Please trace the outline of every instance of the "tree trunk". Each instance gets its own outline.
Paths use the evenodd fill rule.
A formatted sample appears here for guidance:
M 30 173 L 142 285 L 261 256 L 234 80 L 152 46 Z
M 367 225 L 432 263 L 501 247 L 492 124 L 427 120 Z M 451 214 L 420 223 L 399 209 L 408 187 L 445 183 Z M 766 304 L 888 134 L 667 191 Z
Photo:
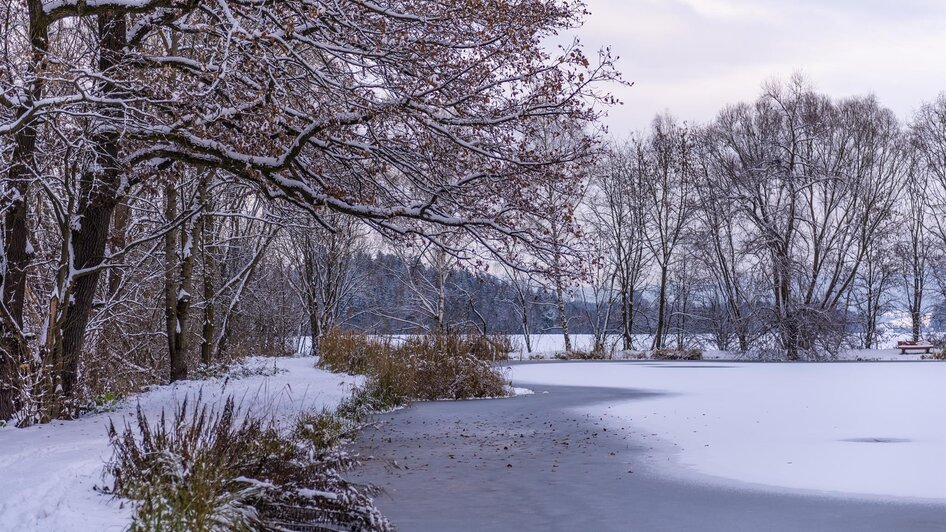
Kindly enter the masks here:
M 36 124 L 31 121 L 15 133 L 13 141 L 14 147 L 8 172 L 4 179 L 7 184 L 6 197 L 0 198 L 0 206 L 6 211 L 0 229 L 0 322 L 0 420 L 7 420 L 17 411 L 16 397 L 19 388 L 18 368 L 28 350 L 23 332 L 23 314 L 27 267 L 31 260 L 28 220 L 29 213 L 28 194 L 36 148 L 37 130 Z M 48 48 L 48 28 L 42 14 L 41 0 L 29 0 L 27 4 L 29 19 L 30 43 L 33 49 L 28 69 L 35 77 L 29 96 L 32 101 L 42 97 L 44 87 L 38 74 Z M 28 104 L 18 111 L 25 112 Z
M 871 314 L 867 321 L 865 329 L 864 346 L 867 349 L 871 349 L 874 343 L 876 324 L 876 318 L 872 311 Z
M 316 252 L 308 234 L 303 237 L 304 271 L 305 278 L 303 281 L 305 289 L 306 303 L 306 309 L 309 319 L 311 340 L 310 344 L 310 356 L 320 355 L 321 341 L 323 331 L 320 317 L 321 312 L 318 295 L 319 288 L 316 279 L 319 274 L 316 270 L 315 257 Z
M 176 380 L 175 373 L 180 371 L 180 358 L 176 350 L 178 333 L 180 330 L 177 318 L 177 293 L 178 289 L 177 282 L 177 231 L 171 230 L 165 235 L 164 256 L 164 270 L 165 280 L 164 287 L 166 331 L 171 382 Z M 165 223 L 172 223 L 177 214 L 177 191 L 173 182 L 169 182 L 165 188 Z
M 172 362 L 172 380 L 181 380 L 187 378 L 187 367 L 186 358 L 189 341 L 187 329 L 192 299 L 194 259 L 194 251 L 195 241 L 200 233 L 200 218 L 198 218 L 197 225 L 193 226 L 187 223 L 182 224 L 181 229 L 183 245 L 180 272 L 179 289 L 177 293 L 176 308 L 176 314 L 178 326 L 175 349 L 177 366 Z
M 188 291 L 192 269 L 192 253 L 190 249 L 181 249 L 179 257 L 178 231 L 171 229 L 165 237 L 165 307 L 166 329 L 171 382 L 184 379 L 187 375 L 185 344 L 186 332 L 185 328 L 189 305 L 190 295 Z M 165 217 L 168 224 L 173 223 L 178 215 L 178 192 L 172 177 L 165 189 Z M 184 248 L 189 248 L 192 243 L 187 232 L 187 224 L 181 224 L 180 239 L 187 244 Z
M 109 168 L 102 174 L 84 174 L 80 188 L 82 196 L 77 217 L 82 221 L 79 230 L 72 233 L 73 267 L 78 270 L 100 266 L 104 258 L 110 220 L 115 204 L 115 173 Z M 67 307 L 61 330 L 61 383 L 63 395 L 72 398 L 77 383 L 79 362 L 85 339 L 87 326 L 93 307 L 93 302 L 101 270 L 94 269 L 73 279 L 69 299 L 63 302 Z M 111 157 L 117 154 L 117 149 L 107 143 Z
M 3 255 L 0 259 L 0 291 L 2 295 L 2 305 L 0 309 L 0 420 L 6 420 L 13 416 L 18 408 L 16 399 L 20 388 L 18 366 L 23 361 L 27 348 L 23 328 L 23 314 L 26 279 L 26 270 L 30 261 L 27 218 L 28 208 L 26 195 L 28 174 L 24 154 L 31 158 L 35 143 L 35 129 L 28 135 L 18 136 L 14 153 L 15 164 L 9 173 L 8 192 L 11 199 L 4 217 L 0 243 Z
M 685 348 L 686 329 L 687 325 L 687 319 L 689 312 L 689 286 L 683 284 L 681 292 L 683 293 L 678 297 L 679 305 L 680 310 L 677 314 L 678 318 L 677 331 L 677 349 L 681 351 Z
M 774 281 L 776 318 L 780 333 L 782 346 L 785 351 L 788 360 L 795 361 L 800 359 L 799 347 L 800 343 L 799 332 L 798 313 L 791 303 L 790 268 L 787 247 L 783 245 L 786 250 L 784 253 L 777 249 L 773 251 L 774 263 Z
M 744 353 L 748 352 L 749 348 L 749 338 L 748 334 L 744 331 L 745 327 L 744 325 L 740 325 L 740 330 L 737 334 L 737 338 L 739 345 L 740 352 Z
M 633 292 L 628 283 L 623 281 L 621 289 L 621 314 L 623 350 L 628 351 L 633 350 L 633 315 L 634 311 L 633 300 Z
M 569 332 L 569 327 L 568 318 L 566 314 L 566 309 L 564 295 L 564 288 L 561 279 L 561 274 L 558 274 L 555 279 L 555 288 L 558 314 L 564 340 L 565 353 L 571 353 L 573 349 Z
M 113 226 L 110 238 L 109 247 L 113 252 L 124 249 L 127 244 L 127 236 L 126 234 L 131 215 L 131 207 L 125 202 L 121 202 L 116 205 L 113 217 Z M 109 298 L 114 297 L 121 288 L 123 281 L 124 273 L 121 268 L 113 268 L 108 271 L 107 292 Z
M 658 306 L 657 323 L 654 340 L 651 348 L 655 350 L 664 348 L 664 339 L 666 324 L 665 325 L 667 280 L 668 274 L 668 266 L 661 265 L 660 282 L 658 297 Z
M 919 341 L 922 324 L 923 284 L 920 274 L 914 274 L 910 306 L 912 333 L 911 339 L 914 341 Z
M 208 193 L 208 180 L 203 180 L 200 185 L 199 196 L 203 213 L 200 228 L 201 234 L 200 243 L 203 265 L 202 289 L 203 309 L 200 354 L 201 361 L 204 366 L 210 366 L 213 361 L 213 350 L 215 331 L 215 304 L 214 300 L 218 268 L 214 254 L 209 248 L 215 231 L 213 216 L 206 213 L 213 210 L 213 203 Z
M 438 280 L 438 285 L 436 309 L 436 314 L 435 318 L 436 322 L 436 332 L 441 333 L 445 331 L 445 315 L 446 293 L 446 279 L 447 275 L 441 270 Z
M 522 303 L 522 331 L 527 352 L 527 353 L 532 354 L 532 345 L 531 330 L 528 313 L 527 303 L 523 300 Z
M 320 355 L 321 343 L 322 337 L 324 333 L 321 326 L 317 311 L 312 312 L 312 308 L 310 305 L 310 331 L 311 337 L 310 356 Z
M 103 261 L 112 214 L 117 203 L 120 169 L 118 165 L 119 135 L 111 131 L 92 136 L 96 160 L 92 168 L 83 172 L 80 178 L 80 194 L 76 216 L 80 226 L 72 234 L 72 270 L 91 269 L 69 280 L 70 299 L 61 303 L 68 305 L 62 325 L 61 349 L 54 349 L 62 356 L 57 362 L 63 395 L 73 398 L 78 377 L 78 367 L 86 336 L 86 331 L 101 270 L 97 268 Z M 119 65 L 125 44 L 127 27 L 124 16 L 104 14 L 97 17 L 100 40 L 99 72 L 109 72 Z M 106 95 L 119 95 L 119 88 L 107 80 L 101 82 L 101 92 Z

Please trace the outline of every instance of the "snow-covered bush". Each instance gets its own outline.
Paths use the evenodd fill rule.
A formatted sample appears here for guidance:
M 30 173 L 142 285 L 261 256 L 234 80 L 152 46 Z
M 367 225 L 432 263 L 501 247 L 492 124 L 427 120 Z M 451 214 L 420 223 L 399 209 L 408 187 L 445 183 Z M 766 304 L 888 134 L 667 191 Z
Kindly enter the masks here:
M 168 423 L 163 412 L 158 420 L 149 420 L 139 407 L 135 426 L 126 425 L 121 432 L 111 423 L 108 433 L 115 454 L 105 470 L 115 479 L 111 493 L 136 502 L 132 531 L 175 530 L 199 531 L 236 530 L 297 530 L 319 525 L 342 527 L 349 530 L 387 530 L 391 527 L 372 503 L 374 488 L 357 486 L 346 481 L 341 475 L 355 464 L 355 459 L 337 447 L 346 423 L 326 413 L 300 417 L 293 427 L 287 429 L 260 415 L 239 411 L 230 397 L 219 411 L 202 404 L 199 398 L 191 405 L 184 401 Z

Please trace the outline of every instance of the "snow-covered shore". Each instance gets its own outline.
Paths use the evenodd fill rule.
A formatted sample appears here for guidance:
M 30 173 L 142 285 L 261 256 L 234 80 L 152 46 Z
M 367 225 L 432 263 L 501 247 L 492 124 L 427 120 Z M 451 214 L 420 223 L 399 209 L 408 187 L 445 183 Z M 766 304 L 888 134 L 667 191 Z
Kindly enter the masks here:
M 658 392 L 653 398 L 584 407 L 582 411 L 600 418 L 608 426 L 627 427 L 641 440 L 654 443 L 653 465 L 664 474 L 681 474 L 706 480 L 716 477 L 783 488 L 811 490 L 877 497 L 902 497 L 946 501 L 946 386 L 946 364 L 936 362 L 903 364 L 875 363 L 817 364 L 666 363 L 646 362 L 579 363 L 528 363 L 512 367 L 513 382 L 521 387 L 533 384 L 608 387 Z
M 110 456 L 106 431 L 110 418 L 118 424 L 131 419 L 138 403 L 147 414 L 173 410 L 184 398 L 200 394 L 205 404 L 219 404 L 231 395 L 243 409 L 274 415 L 281 419 L 292 419 L 297 412 L 310 409 L 333 408 L 350 395 L 351 387 L 361 382 L 358 377 L 335 374 L 316 369 L 312 358 L 252 358 L 247 363 L 249 368 L 259 368 L 258 374 L 239 378 L 218 378 L 200 381 L 186 381 L 156 388 L 124 401 L 115 411 L 85 416 L 75 421 L 60 421 L 24 429 L 0 428 L 0 530 L 33 531 L 119 531 L 128 528 L 131 515 L 128 505 L 96 492 L 93 487 L 109 484 L 102 474 L 104 463 Z
M 510 356 L 513 360 L 551 359 L 565 350 L 563 336 L 559 334 L 547 333 L 531 335 L 531 351 L 527 350 L 525 339 L 522 335 L 509 335 L 514 349 Z M 895 348 L 897 339 L 905 339 L 910 336 L 892 334 L 885 337 L 881 349 L 842 349 L 833 360 L 848 361 L 916 361 L 924 359 L 921 353 L 902 354 Z M 738 361 L 742 359 L 748 360 L 748 356 L 712 348 L 713 342 L 710 337 L 694 339 L 702 346 L 704 360 L 717 360 Z M 582 351 L 590 351 L 594 344 L 594 336 L 590 334 L 571 334 L 570 338 L 574 349 Z M 636 352 L 625 353 L 616 348 L 620 345 L 620 337 L 616 335 L 609 335 L 606 341 L 606 347 L 611 350 L 614 358 L 619 359 L 626 358 L 633 359 Z M 654 337 L 648 334 L 634 334 L 634 344 L 636 349 L 647 349 Z

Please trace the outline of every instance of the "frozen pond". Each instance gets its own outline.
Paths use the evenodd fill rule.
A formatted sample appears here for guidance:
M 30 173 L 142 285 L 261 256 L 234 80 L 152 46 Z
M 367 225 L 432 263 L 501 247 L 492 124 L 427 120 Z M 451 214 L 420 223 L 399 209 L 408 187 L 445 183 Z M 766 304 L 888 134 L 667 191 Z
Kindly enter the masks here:
M 600 416 L 607 425 L 627 429 L 655 443 L 654 465 L 668 473 L 715 477 L 785 488 L 874 496 L 946 500 L 946 363 L 824 363 L 814 364 L 613 362 L 609 363 L 547 363 L 515 365 L 512 370 L 513 380 L 522 387 L 530 384 L 601 387 L 660 392 L 651 398 L 584 406 L 579 411 Z

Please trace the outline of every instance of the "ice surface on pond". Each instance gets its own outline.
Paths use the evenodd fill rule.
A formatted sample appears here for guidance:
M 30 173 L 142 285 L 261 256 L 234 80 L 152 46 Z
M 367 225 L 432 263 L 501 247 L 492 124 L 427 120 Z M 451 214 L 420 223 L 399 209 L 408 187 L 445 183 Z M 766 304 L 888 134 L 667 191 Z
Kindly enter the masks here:
M 652 398 L 590 407 L 583 411 L 602 416 L 607 423 L 632 430 L 636 440 L 656 446 L 653 463 L 664 471 L 695 473 L 778 487 L 880 496 L 946 499 L 946 363 L 857 363 L 797 364 L 729 363 L 696 364 L 616 363 L 545 363 L 514 366 L 511 373 L 516 385 L 575 385 L 639 389 L 665 393 Z

